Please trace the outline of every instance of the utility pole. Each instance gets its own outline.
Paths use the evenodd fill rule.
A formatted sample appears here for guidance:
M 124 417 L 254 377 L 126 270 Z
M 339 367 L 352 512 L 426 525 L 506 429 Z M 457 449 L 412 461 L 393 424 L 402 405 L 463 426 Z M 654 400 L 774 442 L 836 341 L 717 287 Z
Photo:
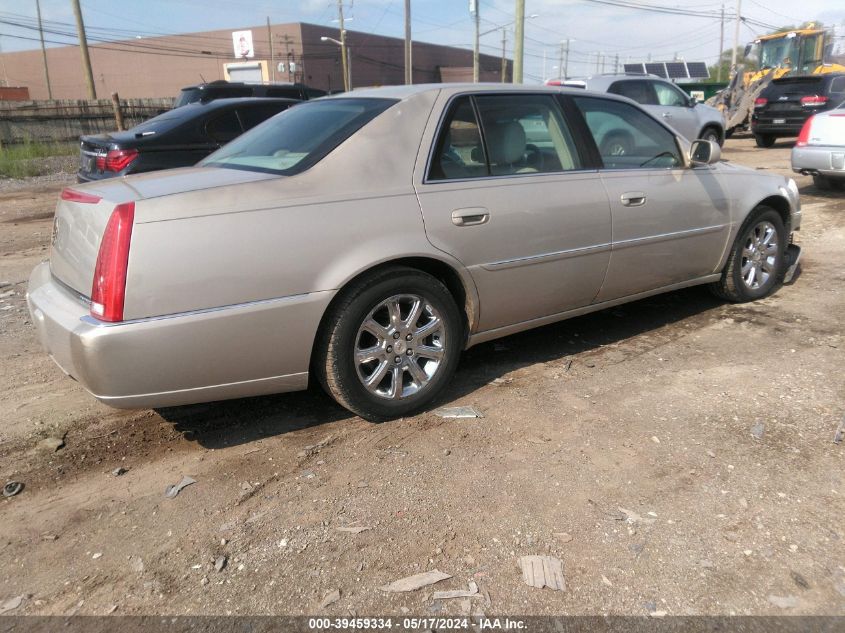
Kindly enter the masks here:
M 48 95 L 48 99 L 52 100 L 52 92 L 47 60 L 46 50 L 42 25 L 40 6 L 40 0 L 36 0 L 36 5 L 39 31 L 44 69 L 47 89 Z
M 737 62 L 737 50 L 739 45 L 739 41 L 741 18 L 741 0 L 737 0 L 734 42 L 732 54 L 731 71 L 735 73 Z
M 570 40 L 571 39 L 567 38 L 566 43 L 565 55 L 564 59 L 563 72 L 563 78 L 565 79 L 568 75 L 568 61 L 570 46 Z
M 721 83 L 722 65 L 722 54 L 724 46 L 724 4 L 722 4 L 721 9 L 720 36 L 719 53 L 717 59 L 717 81 Z
M 619 55 L 618 52 L 615 56 L 614 61 L 614 74 L 618 74 L 619 68 Z
M 412 55 L 411 18 L 411 0 L 405 0 L 405 48 L 404 52 L 405 72 L 405 84 L 409 85 L 413 83 L 412 68 Z
M 506 71 L 507 67 L 506 58 L 506 27 L 502 27 L 502 46 L 501 69 L 501 83 L 506 83 Z
M 276 80 L 276 71 L 274 59 L 274 52 L 272 34 L 270 23 L 270 19 L 268 15 L 267 20 L 267 31 L 269 46 L 270 57 L 270 61 L 272 77 L 272 81 L 275 82 Z
M 91 101 L 96 99 L 96 90 L 91 66 L 85 29 L 79 0 L 72 0 L 73 9 L 76 19 L 79 43 L 82 57 L 82 61 L 87 87 L 88 97 Z
M 559 45 L 559 56 L 558 73 L 561 78 L 566 78 L 563 70 L 564 66 L 563 67 L 564 49 L 564 41 L 561 41 Z
M 478 83 L 480 78 L 479 40 L 480 36 L 479 30 L 480 26 L 480 21 L 479 0 L 471 0 L 470 7 L 472 9 L 474 8 L 473 14 L 474 20 L 474 38 L 473 61 L 473 83 Z
M 343 0 L 337 0 L 340 32 L 342 71 L 343 75 L 344 91 L 348 92 L 351 88 L 349 79 L 346 40 L 346 32 L 344 27 L 343 4 L 342 5 Z
M 523 82 L 524 37 L 525 7 L 525 0 L 516 0 L 515 11 L 515 35 L 514 54 L 513 83 L 518 84 Z

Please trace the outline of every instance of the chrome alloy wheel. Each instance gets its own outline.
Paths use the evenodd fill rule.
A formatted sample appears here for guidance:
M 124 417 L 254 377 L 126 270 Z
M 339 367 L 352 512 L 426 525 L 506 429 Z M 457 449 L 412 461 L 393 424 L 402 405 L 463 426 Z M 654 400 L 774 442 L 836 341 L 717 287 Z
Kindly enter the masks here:
M 426 387 L 443 363 L 446 351 L 446 333 L 444 321 L 438 311 L 423 297 L 411 294 L 393 295 L 379 303 L 369 313 L 359 328 L 355 340 L 354 361 L 358 378 L 370 393 L 385 399 L 397 399 L 409 397 Z
M 746 287 L 752 290 L 756 290 L 765 285 L 773 275 L 777 273 L 776 267 L 778 260 L 779 247 L 778 242 L 778 233 L 773 224 L 768 221 L 762 221 L 754 226 L 748 234 L 742 251 L 741 270 L 741 276 Z

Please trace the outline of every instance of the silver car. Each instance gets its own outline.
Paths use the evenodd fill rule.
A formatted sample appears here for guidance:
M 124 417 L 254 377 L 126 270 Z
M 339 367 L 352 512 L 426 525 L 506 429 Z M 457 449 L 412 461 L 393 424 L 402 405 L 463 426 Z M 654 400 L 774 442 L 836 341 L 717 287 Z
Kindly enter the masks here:
M 805 123 L 791 154 L 792 169 L 796 172 L 812 175 L 817 188 L 827 190 L 832 189 L 845 190 L 845 103 L 836 109 L 814 115 Z
M 207 158 L 198 166 L 87 184 L 63 191 L 56 213 L 50 259 L 32 272 L 27 301 L 42 343 L 57 364 L 103 402 L 118 407 L 156 407 L 304 389 L 313 377 L 341 404 L 369 419 L 395 418 L 426 406 L 449 385 L 462 349 L 506 335 L 674 289 L 705 283 L 731 302 L 759 299 L 774 291 L 798 247 L 786 245 L 802 220 L 797 189 L 793 180 L 718 162 L 720 148 L 708 140 L 690 144 L 629 100 L 605 94 L 527 86 L 506 87 L 456 84 L 381 88 L 307 102 L 268 120 Z M 636 141 L 625 155 L 603 153 L 603 138 L 623 131 Z
M 690 140 L 699 139 L 711 140 L 722 146 L 725 140 L 724 119 L 722 113 L 714 108 L 697 102 L 674 84 L 654 75 L 632 74 L 602 74 L 580 79 L 564 80 L 563 85 L 569 87 L 578 87 L 593 91 L 606 92 L 627 97 L 638 103 L 654 116 L 661 118 L 683 136 Z M 615 151 L 626 151 L 632 141 L 626 137 L 622 136 L 612 140 Z

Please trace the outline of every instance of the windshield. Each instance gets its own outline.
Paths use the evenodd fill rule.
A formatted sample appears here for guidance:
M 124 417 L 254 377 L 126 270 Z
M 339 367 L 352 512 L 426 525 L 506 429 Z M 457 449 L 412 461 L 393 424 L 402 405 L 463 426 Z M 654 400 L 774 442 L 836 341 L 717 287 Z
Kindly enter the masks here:
M 771 68 L 785 66 L 793 66 L 797 63 L 798 53 L 797 47 L 798 37 L 785 38 L 763 41 L 760 45 L 760 68 Z
M 258 171 L 288 175 L 301 172 L 314 164 L 371 120 L 396 102 L 386 99 L 340 98 L 323 101 L 308 102 L 295 106 L 272 118 L 244 134 L 202 161 L 200 165 Z

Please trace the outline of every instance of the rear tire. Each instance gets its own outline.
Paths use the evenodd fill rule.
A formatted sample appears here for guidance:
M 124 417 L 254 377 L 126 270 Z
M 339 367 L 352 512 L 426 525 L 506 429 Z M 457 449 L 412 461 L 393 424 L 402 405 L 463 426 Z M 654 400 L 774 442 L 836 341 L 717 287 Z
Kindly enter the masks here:
M 407 415 L 423 408 L 441 393 L 453 377 L 464 341 L 464 330 L 458 307 L 445 285 L 431 275 L 412 268 L 390 267 L 368 276 L 346 289 L 327 314 L 315 345 L 313 369 L 324 389 L 342 406 L 370 421 L 381 421 Z
M 739 303 L 761 299 L 771 294 L 779 283 L 784 271 L 786 237 L 784 225 L 779 213 L 770 207 L 760 206 L 753 211 L 742 225 L 733 246 L 720 280 L 709 286 L 712 292 L 717 296 L 728 301 Z
M 754 136 L 757 147 L 764 148 L 771 148 L 774 144 L 777 138 L 776 136 L 769 134 L 755 134 Z

